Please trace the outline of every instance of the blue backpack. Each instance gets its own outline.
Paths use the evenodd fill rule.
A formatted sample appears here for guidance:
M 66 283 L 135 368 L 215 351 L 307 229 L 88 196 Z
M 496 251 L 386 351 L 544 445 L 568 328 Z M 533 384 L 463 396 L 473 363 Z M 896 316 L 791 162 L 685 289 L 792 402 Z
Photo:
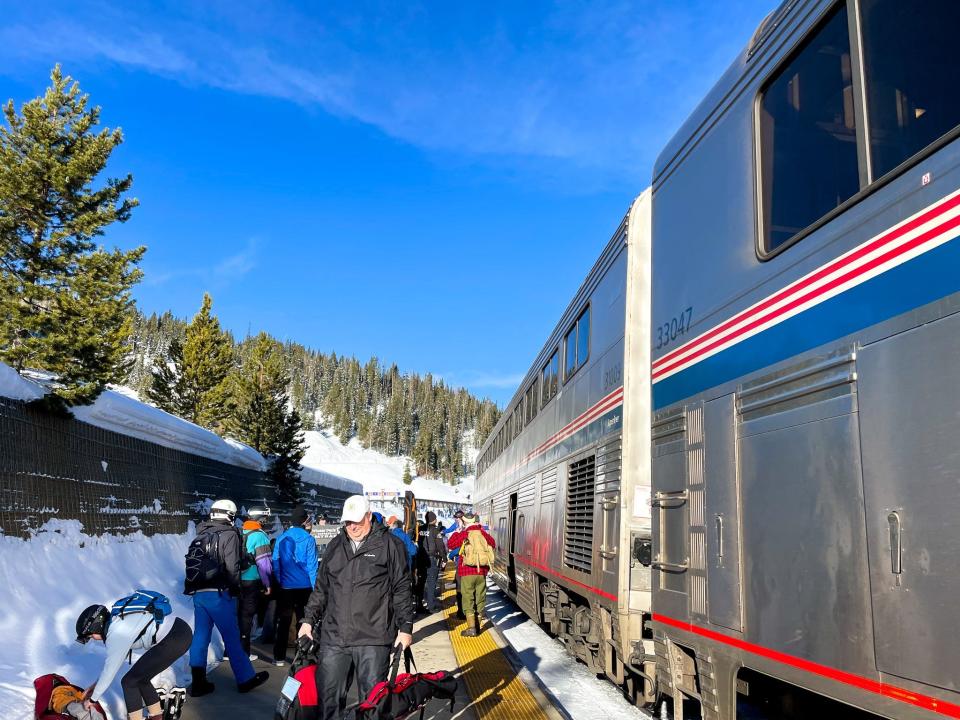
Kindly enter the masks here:
M 120 599 L 111 608 L 111 619 L 124 617 L 134 613 L 147 613 L 152 615 L 154 619 L 153 643 L 155 643 L 158 631 L 165 618 L 172 613 L 172 606 L 170 600 L 163 594 L 156 592 L 142 589 L 138 589 L 133 593 Z M 133 642 L 139 641 L 150 627 L 149 623 Z

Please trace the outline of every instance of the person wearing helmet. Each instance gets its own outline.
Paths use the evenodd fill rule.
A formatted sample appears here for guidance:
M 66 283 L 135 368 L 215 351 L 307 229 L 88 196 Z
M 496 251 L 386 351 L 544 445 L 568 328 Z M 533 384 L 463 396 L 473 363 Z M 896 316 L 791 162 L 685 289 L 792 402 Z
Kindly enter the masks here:
M 268 680 L 268 673 L 254 671 L 251 661 L 241 642 L 236 598 L 240 595 L 241 558 L 243 543 L 240 532 L 234 524 L 237 508 L 232 501 L 223 499 L 213 503 L 210 510 L 210 520 L 199 523 L 196 536 L 187 552 L 184 593 L 193 596 L 194 608 L 194 634 L 190 649 L 190 660 L 192 679 L 190 693 L 194 698 L 214 691 L 214 685 L 206 679 L 207 653 L 214 625 L 221 634 L 239 692 L 246 693 Z
M 262 529 L 261 522 L 271 516 L 270 508 L 255 507 L 248 509 L 242 531 L 244 542 L 241 581 L 241 592 L 239 604 L 239 624 L 242 644 L 250 659 L 254 660 L 258 656 L 250 654 L 250 638 L 254 618 L 271 592 L 272 560 L 272 550 L 268 536 Z
M 182 619 L 174 617 L 172 623 L 160 621 L 152 610 L 116 611 L 128 598 L 117 602 L 113 611 L 102 605 L 92 605 L 82 612 L 76 623 L 77 641 L 84 644 L 92 640 L 104 642 L 106 649 L 106 659 L 98 680 L 85 694 L 81 707 L 94 718 L 99 717 L 99 713 L 94 714 L 95 707 L 111 684 L 124 662 L 131 658 L 134 651 L 145 650 L 120 681 L 129 720 L 161 720 L 163 715 L 158 693 L 150 680 L 168 668 L 189 649 L 192 637 L 190 626 Z
M 297 505 L 291 513 L 290 526 L 278 539 L 272 556 L 274 569 L 279 587 L 275 616 L 274 666 L 283 666 L 286 662 L 286 655 L 290 625 L 295 615 L 298 624 L 303 619 L 306 604 L 316 581 L 318 565 L 317 544 L 312 534 L 312 517 L 302 505 Z

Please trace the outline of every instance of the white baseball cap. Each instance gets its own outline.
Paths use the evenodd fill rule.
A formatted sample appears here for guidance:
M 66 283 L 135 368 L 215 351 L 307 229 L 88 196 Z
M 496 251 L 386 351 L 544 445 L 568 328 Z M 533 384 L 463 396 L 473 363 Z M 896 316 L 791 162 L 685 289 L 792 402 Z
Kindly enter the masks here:
M 366 514 L 370 509 L 370 505 L 368 500 L 365 496 L 359 495 L 355 495 L 350 497 L 345 501 L 341 521 L 344 522 L 361 522 Z

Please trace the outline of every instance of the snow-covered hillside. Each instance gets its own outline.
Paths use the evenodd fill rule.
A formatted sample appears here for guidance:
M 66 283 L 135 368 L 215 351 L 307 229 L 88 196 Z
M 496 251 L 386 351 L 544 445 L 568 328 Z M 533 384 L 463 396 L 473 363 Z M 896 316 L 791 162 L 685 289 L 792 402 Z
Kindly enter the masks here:
M 302 462 L 304 468 L 303 479 L 308 482 L 312 481 L 313 472 L 319 471 L 361 483 L 366 494 L 402 493 L 406 490 L 412 490 L 418 498 L 426 501 L 447 502 L 463 505 L 470 504 L 473 488 L 473 476 L 464 478 L 460 484 L 452 486 L 438 479 L 415 477 L 411 485 L 404 485 L 402 480 L 405 465 L 409 464 L 413 473 L 413 463 L 407 457 L 390 457 L 374 450 L 364 449 L 355 437 L 345 447 L 332 432 L 322 430 L 305 433 L 308 450 Z

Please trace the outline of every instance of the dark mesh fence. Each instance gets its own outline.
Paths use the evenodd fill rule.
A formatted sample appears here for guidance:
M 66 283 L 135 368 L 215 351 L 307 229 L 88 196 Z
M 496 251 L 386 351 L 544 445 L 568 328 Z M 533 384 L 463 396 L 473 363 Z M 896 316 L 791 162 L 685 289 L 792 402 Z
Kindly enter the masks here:
M 280 502 L 272 485 L 259 471 L 235 466 L 112 432 L 69 418 L 56 417 L 18 401 L 0 398 L 0 533 L 26 536 L 52 518 L 79 520 L 88 534 L 125 533 L 139 530 L 147 534 L 185 532 L 188 521 L 201 519 L 210 500 L 228 497 L 240 507 L 266 504 L 283 517 L 290 511 L 290 504 Z M 308 484 L 305 505 L 311 510 L 338 518 L 346 492 Z

